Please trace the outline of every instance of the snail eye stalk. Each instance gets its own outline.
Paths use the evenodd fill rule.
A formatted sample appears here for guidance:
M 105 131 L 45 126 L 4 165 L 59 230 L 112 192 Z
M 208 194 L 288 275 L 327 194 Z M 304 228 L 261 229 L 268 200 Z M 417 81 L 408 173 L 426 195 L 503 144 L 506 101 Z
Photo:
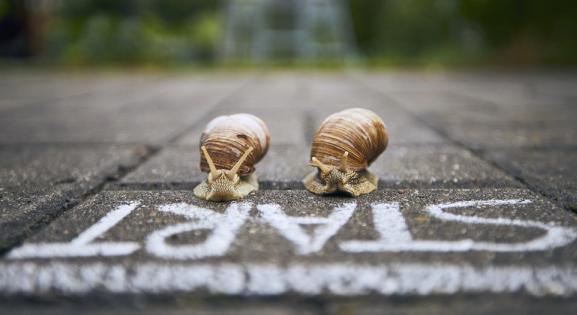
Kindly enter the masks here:
M 331 171 L 331 167 L 327 165 L 326 165 L 320 161 L 315 157 L 312 157 L 311 162 L 308 164 L 311 166 L 316 167 L 320 169 L 322 173 L 328 173 Z
M 253 150 L 252 146 L 251 148 L 250 146 L 245 153 L 243 155 L 237 162 L 230 170 L 231 173 L 236 174 L 237 174 L 240 168 L 249 155 Z
M 209 166 L 210 170 L 210 175 L 214 178 L 216 178 L 217 174 L 217 170 L 214 163 L 209 154 L 205 146 L 202 146 L 201 149 L 206 160 Z

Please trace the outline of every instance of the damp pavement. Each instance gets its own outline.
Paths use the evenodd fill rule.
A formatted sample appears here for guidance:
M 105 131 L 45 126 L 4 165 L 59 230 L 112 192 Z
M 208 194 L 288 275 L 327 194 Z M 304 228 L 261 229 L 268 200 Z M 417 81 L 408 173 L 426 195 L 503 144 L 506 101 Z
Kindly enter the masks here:
M 254 73 L 178 75 L 7 73 L 0 78 L 0 311 L 11 314 L 109 314 L 365 314 L 396 313 L 437 314 L 457 313 L 486 314 L 574 313 L 577 303 L 577 73 L 506 73 L 357 73 L 335 74 L 293 73 Z M 371 109 L 384 119 L 390 134 L 390 146 L 370 168 L 379 178 L 379 191 L 355 199 L 342 196 L 319 197 L 306 192 L 300 180 L 312 170 L 307 164 L 311 139 L 322 120 L 332 113 L 352 106 Z M 199 136 L 206 123 L 215 116 L 239 112 L 255 113 L 269 125 L 272 142 L 268 154 L 256 167 L 262 190 L 242 201 L 221 204 L 197 200 L 190 191 L 204 178 L 199 169 Z

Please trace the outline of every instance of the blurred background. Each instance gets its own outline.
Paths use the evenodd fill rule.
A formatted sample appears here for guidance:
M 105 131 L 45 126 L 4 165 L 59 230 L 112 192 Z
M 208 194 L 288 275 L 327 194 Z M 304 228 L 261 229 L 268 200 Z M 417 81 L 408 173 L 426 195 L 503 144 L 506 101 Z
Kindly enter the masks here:
M 463 66 L 560 67 L 577 65 L 577 2 L 570 0 L 269 0 L 193 0 L 0 0 L 0 65 L 27 64 L 57 66 L 129 66 L 140 67 L 248 65 L 321 66 L 353 65 L 363 67 L 459 67 Z

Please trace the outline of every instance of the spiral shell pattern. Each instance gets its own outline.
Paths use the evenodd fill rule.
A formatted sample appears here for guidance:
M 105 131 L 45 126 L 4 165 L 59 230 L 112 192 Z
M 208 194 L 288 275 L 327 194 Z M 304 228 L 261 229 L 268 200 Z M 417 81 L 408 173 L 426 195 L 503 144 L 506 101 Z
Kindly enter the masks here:
M 240 168 L 238 173 L 241 177 L 250 174 L 255 170 L 254 165 L 263 158 L 268 149 L 270 141 L 270 133 L 265 123 L 259 118 L 250 114 L 235 114 L 233 115 L 217 117 L 208 123 L 201 136 L 200 143 L 200 147 L 205 146 L 217 169 L 231 169 L 249 147 L 254 148 Z M 209 166 L 203 154 L 201 154 L 200 168 L 204 172 L 210 172 Z
M 348 152 L 348 168 L 353 171 L 358 171 L 366 169 L 386 148 L 388 144 L 388 134 L 384 123 L 379 116 L 370 110 L 359 108 L 352 108 L 334 114 L 325 119 L 314 136 L 311 151 L 311 158 L 315 157 L 323 163 L 338 167 L 343 156 L 344 152 Z

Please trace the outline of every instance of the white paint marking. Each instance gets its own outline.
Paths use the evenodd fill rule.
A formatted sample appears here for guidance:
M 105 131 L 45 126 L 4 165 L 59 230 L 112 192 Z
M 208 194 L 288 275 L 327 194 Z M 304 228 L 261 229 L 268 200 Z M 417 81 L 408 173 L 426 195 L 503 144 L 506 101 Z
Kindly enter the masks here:
M 405 220 L 401 212 L 399 203 L 385 203 L 372 205 L 372 211 L 374 223 L 376 230 L 380 232 L 381 240 L 388 243 L 401 243 L 410 242 L 412 238 Z
M 373 241 L 363 241 L 359 240 L 343 242 L 339 247 L 345 252 L 379 252 L 390 251 L 394 252 L 409 251 L 458 252 L 477 250 L 500 252 L 533 251 L 550 249 L 567 245 L 577 238 L 577 233 L 574 229 L 541 222 L 501 218 L 486 218 L 474 216 L 466 216 L 444 212 L 444 209 L 468 207 L 516 205 L 532 203 L 528 200 L 512 199 L 508 200 L 483 200 L 465 201 L 427 206 L 426 210 L 430 215 L 441 220 L 472 224 L 514 226 L 528 228 L 536 228 L 546 231 L 544 235 L 526 242 L 512 243 L 499 243 L 475 241 L 470 239 L 455 241 L 440 241 L 414 240 L 409 233 L 408 228 L 397 204 L 379 204 L 373 205 L 373 213 L 376 229 L 380 236 L 379 240 Z
M 240 295 L 275 295 L 295 293 L 306 295 L 328 294 L 346 296 L 369 294 L 394 295 L 410 295 L 488 293 L 522 293 L 537 296 L 569 296 L 577 294 L 577 267 L 542 267 L 520 266 L 494 267 L 475 267 L 470 265 L 438 264 L 384 264 L 376 265 L 345 263 L 319 264 L 289 264 L 283 267 L 269 264 L 174 264 L 148 263 L 136 264 L 129 267 L 119 264 L 92 263 L 88 264 L 19 262 L 0 264 L 0 292 L 4 294 L 37 294 L 56 293 L 78 294 L 107 291 L 117 293 L 164 293 L 206 291 L 215 294 Z
M 356 203 L 347 203 L 340 207 L 336 207 L 328 217 L 300 217 L 288 216 L 283 212 L 278 204 L 273 204 L 257 205 L 257 208 L 261 214 L 264 220 L 276 229 L 281 234 L 295 245 L 297 253 L 303 255 L 310 254 L 321 250 L 327 241 L 338 232 L 338 231 L 349 219 L 352 215 L 356 207 Z M 309 236 L 300 225 L 311 225 L 309 224 L 321 225 L 313 229 L 312 236 Z
M 536 228 L 544 231 L 544 235 L 525 242 L 507 243 L 484 242 L 468 239 L 453 241 L 427 240 L 413 240 L 398 203 L 384 203 L 371 205 L 376 230 L 379 235 L 379 240 L 357 240 L 342 242 L 339 247 L 344 251 L 354 253 L 358 252 L 409 251 L 456 252 L 478 250 L 505 252 L 546 250 L 567 245 L 577 239 L 577 231 L 573 228 L 558 226 L 552 223 L 502 218 L 490 218 L 461 215 L 445 212 L 446 209 L 469 207 L 515 205 L 528 204 L 529 200 L 512 199 L 508 200 L 477 200 L 431 205 L 425 209 L 430 215 L 441 220 L 480 225 L 496 225 L 526 228 Z M 251 204 L 247 203 L 238 204 L 232 203 L 223 214 L 210 210 L 183 203 L 160 205 L 159 211 L 172 213 L 186 217 L 192 221 L 166 227 L 150 234 L 146 241 L 146 248 L 149 253 L 163 258 L 184 259 L 194 259 L 225 255 L 240 228 L 249 216 Z M 109 256 L 129 255 L 141 247 L 135 242 L 94 242 L 138 207 L 138 201 L 120 206 L 107 214 L 92 226 L 67 243 L 48 243 L 26 244 L 10 252 L 7 257 L 12 259 L 31 258 L 66 257 Z M 287 216 L 277 204 L 257 205 L 262 218 L 294 244 L 298 254 L 305 255 L 320 251 L 328 240 L 350 219 L 356 207 L 356 203 L 349 203 L 335 209 L 328 217 L 301 217 Z M 212 230 L 207 240 L 199 244 L 189 245 L 171 245 L 166 242 L 166 238 L 181 233 L 205 229 Z M 318 225 L 310 236 L 300 225 Z
M 224 214 L 185 203 L 177 203 L 160 206 L 159 211 L 172 213 L 184 216 L 193 222 L 183 223 L 169 226 L 151 233 L 147 238 L 146 243 L 146 248 L 149 253 L 163 258 L 182 259 L 197 259 L 206 257 L 223 256 L 229 248 L 237 233 L 248 217 L 252 205 L 249 203 L 231 203 Z M 206 228 L 213 231 L 203 243 L 192 245 L 171 245 L 166 242 L 166 238 L 181 233 L 197 230 L 206 230 Z
M 130 202 L 127 204 L 118 206 L 117 208 L 108 213 L 96 223 L 68 243 L 45 243 L 25 244 L 11 251 L 6 257 L 13 259 L 32 258 L 63 257 L 81 257 L 101 255 L 102 256 L 110 256 L 129 255 L 141 247 L 135 242 L 109 242 L 91 243 L 95 240 L 103 235 L 138 207 L 139 202 Z

